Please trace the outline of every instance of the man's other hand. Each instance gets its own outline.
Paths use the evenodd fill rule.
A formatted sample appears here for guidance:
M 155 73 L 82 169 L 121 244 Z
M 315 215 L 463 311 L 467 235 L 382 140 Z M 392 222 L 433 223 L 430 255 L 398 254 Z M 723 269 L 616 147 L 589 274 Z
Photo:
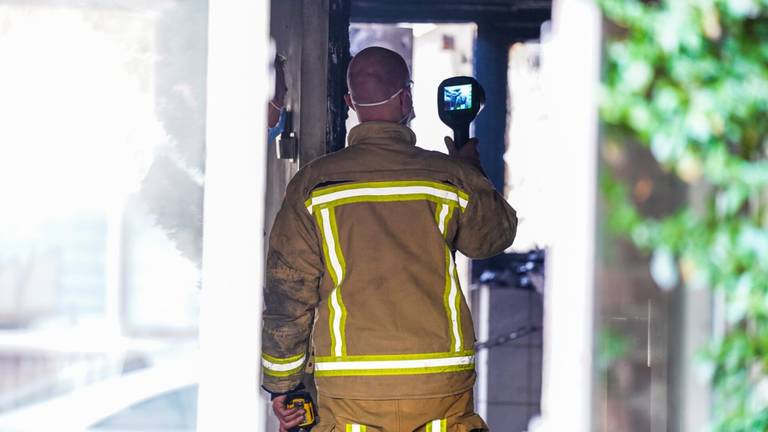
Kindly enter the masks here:
M 457 149 L 455 144 L 452 138 L 446 136 L 444 139 L 449 156 L 459 159 L 468 163 L 483 171 L 481 166 L 479 153 L 478 151 L 479 141 L 476 137 L 471 139 L 465 144 L 461 148 Z
M 291 429 L 301 424 L 304 420 L 304 410 L 299 408 L 293 408 L 289 409 L 285 407 L 286 396 L 282 395 L 275 398 L 272 402 L 272 408 L 280 424 L 279 432 L 287 432 Z

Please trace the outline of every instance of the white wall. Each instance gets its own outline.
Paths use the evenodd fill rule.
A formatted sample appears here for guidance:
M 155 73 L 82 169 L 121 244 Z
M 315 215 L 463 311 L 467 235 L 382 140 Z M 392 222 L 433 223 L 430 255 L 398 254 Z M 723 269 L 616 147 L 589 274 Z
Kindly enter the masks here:
M 592 430 L 593 347 L 595 287 L 595 237 L 598 121 L 597 113 L 601 44 L 601 17 L 596 4 L 590 0 L 557 0 L 553 6 L 553 31 L 544 38 L 542 60 L 547 102 L 552 117 L 543 142 L 553 153 L 547 168 L 557 185 L 539 199 L 556 202 L 559 210 L 548 215 L 545 222 L 552 230 L 553 241 L 548 254 L 544 317 L 544 352 L 542 406 L 542 422 L 532 430 L 549 432 L 570 431 L 580 432 Z

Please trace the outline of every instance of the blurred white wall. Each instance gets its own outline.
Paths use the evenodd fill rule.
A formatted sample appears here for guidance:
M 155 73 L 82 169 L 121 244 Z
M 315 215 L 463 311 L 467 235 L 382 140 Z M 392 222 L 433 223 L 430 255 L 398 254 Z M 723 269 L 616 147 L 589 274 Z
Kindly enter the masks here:
M 540 55 L 541 47 L 538 42 L 515 43 L 510 50 L 508 75 L 510 107 L 508 129 L 508 147 L 504 156 L 506 167 L 505 180 L 508 200 L 518 213 L 519 223 L 517 237 L 511 249 L 517 251 L 526 251 L 536 248 L 546 247 L 552 243 L 552 229 L 547 223 L 548 215 L 559 211 L 559 200 L 542 199 L 546 193 L 556 186 L 555 180 L 558 176 L 551 170 L 551 161 L 560 151 L 557 146 L 543 140 L 547 132 L 549 117 L 540 67 Z

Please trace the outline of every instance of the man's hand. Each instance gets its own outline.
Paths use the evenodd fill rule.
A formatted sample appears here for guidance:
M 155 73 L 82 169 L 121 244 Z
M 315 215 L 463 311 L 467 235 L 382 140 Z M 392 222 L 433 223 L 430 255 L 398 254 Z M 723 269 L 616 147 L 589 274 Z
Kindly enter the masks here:
M 444 139 L 446 147 L 450 156 L 462 160 L 483 171 L 481 166 L 479 153 L 478 151 L 479 141 L 476 137 L 471 139 L 459 149 L 457 151 L 454 140 L 447 136 Z
M 286 396 L 282 395 L 275 398 L 272 402 L 273 411 L 278 419 L 280 424 L 279 432 L 287 432 L 292 428 L 296 427 L 304 421 L 304 410 L 299 408 L 293 408 L 289 409 L 285 407 L 285 402 Z

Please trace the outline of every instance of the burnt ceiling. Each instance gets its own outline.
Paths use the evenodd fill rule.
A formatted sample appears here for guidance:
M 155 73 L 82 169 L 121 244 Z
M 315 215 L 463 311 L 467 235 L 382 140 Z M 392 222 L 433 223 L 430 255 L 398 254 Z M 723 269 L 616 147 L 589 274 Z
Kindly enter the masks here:
M 475 22 L 496 27 L 501 31 L 510 35 L 511 39 L 522 39 L 538 38 L 541 24 L 550 19 L 552 0 L 391 0 L 351 0 L 351 19 L 355 22 L 378 22 L 382 23 L 403 22 Z

